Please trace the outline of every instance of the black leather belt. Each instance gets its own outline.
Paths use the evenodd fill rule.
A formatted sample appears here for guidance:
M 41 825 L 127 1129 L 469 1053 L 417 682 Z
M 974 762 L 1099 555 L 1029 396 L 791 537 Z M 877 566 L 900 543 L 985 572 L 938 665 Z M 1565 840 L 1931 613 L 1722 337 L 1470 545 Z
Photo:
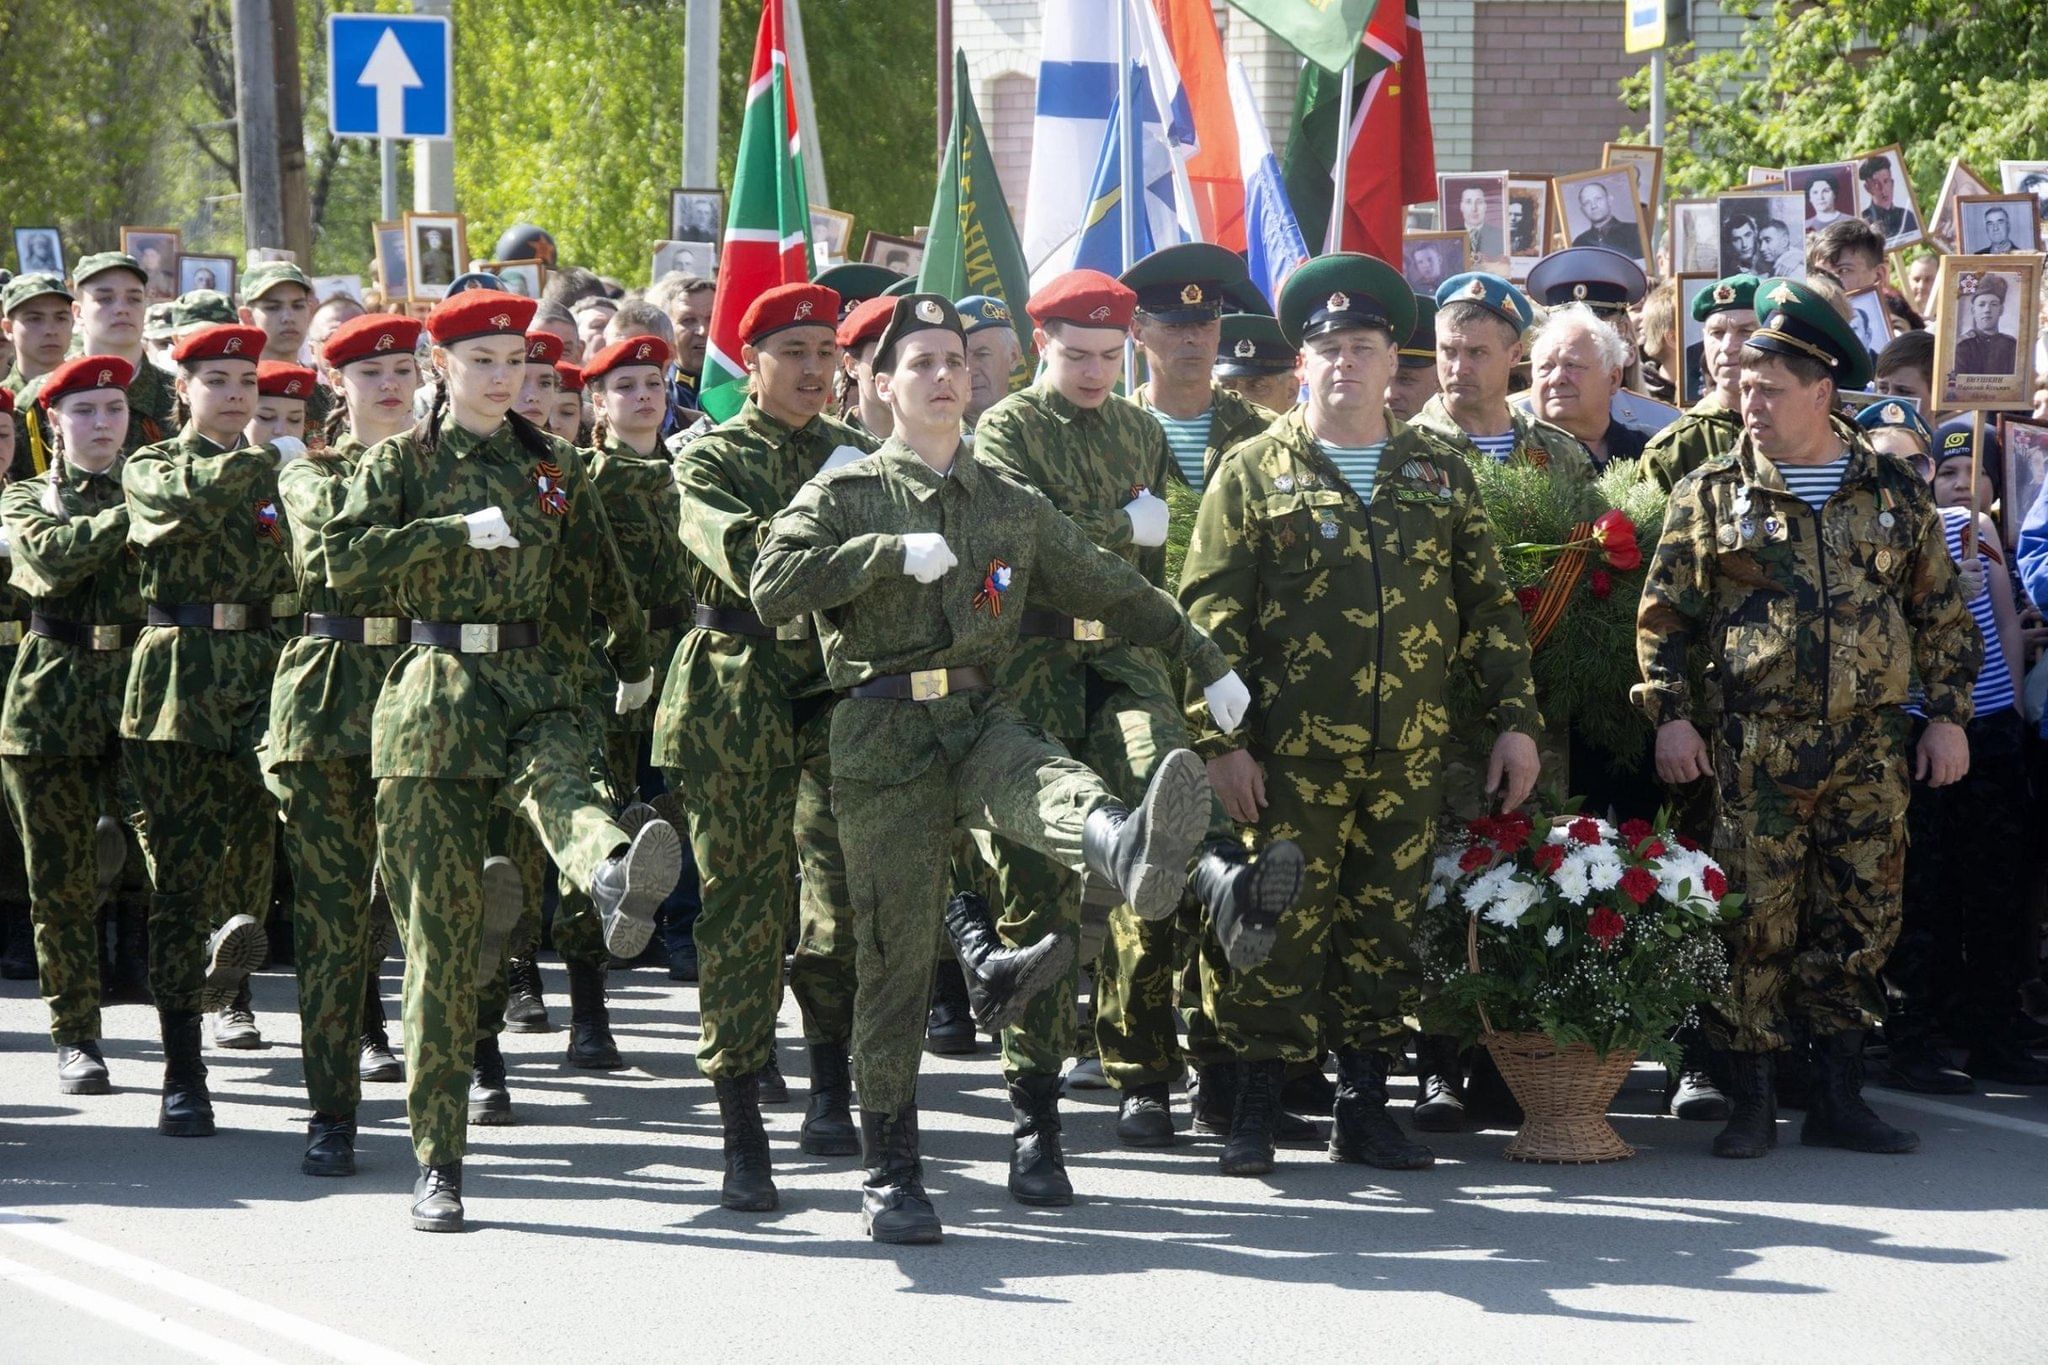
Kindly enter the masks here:
M 682 603 L 673 603 L 663 606 L 649 609 L 646 614 L 646 628 L 650 631 L 669 629 L 684 625 L 691 620 L 692 610 L 689 605 Z
M 1081 619 L 1050 611 L 1024 610 L 1019 617 L 1019 632 L 1022 636 L 1051 638 L 1087 642 L 1101 642 L 1112 638 L 1101 621 Z
M 854 686 L 848 691 L 851 697 L 863 699 L 887 699 L 933 701 L 955 692 L 986 689 L 992 686 L 987 673 L 980 667 L 920 670 L 903 674 L 881 676 Z
M 307 635 L 375 646 L 395 646 L 407 641 L 409 621 L 401 617 L 361 617 L 332 615 L 321 613 L 305 613 L 304 630 Z
M 150 602 L 147 607 L 147 625 L 199 628 L 228 632 L 241 632 L 269 627 L 274 621 L 270 604 L 215 603 L 158 604 Z
M 28 628 L 30 632 L 65 644 L 98 652 L 112 652 L 132 647 L 139 638 L 142 627 L 140 623 L 93 624 L 63 620 L 46 616 L 39 612 L 32 612 Z
M 485 654 L 532 647 L 539 645 L 539 628 L 533 622 L 484 623 L 433 622 L 414 620 L 410 622 L 409 637 L 411 643 L 467 654 Z
M 768 626 L 756 613 L 738 608 L 728 608 L 699 604 L 692 609 L 691 618 L 695 626 L 724 633 L 765 639 L 800 640 L 811 638 L 808 622 L 801 619 L 779 628 Z

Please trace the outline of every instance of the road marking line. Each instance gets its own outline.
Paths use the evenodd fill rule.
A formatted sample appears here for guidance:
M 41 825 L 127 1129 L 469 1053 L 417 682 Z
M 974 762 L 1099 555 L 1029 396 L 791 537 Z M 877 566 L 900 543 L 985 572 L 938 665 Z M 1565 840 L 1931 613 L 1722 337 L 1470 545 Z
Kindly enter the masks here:
M 1911 1093 L 1883 1089 L 1875 1096 L 1881 1104 L 1891 1105 L 1932 1115 L 1971 1122 L 2040 1138 L 2048 1138 L 2048 1123 L 2018 1118 L 2003 1114 L 1981 1111 Z
M 255 1353 L 224 1339 L 168 1319 L 116 1297 L 8 1258 L 0 1258 L 0 1280 L 10 1281 L 72 1307 L 216 1365 L 279 1365 L 279 1358 Z
M 0 1209 L 0 1231 L 116 1274 L 209 1311 L 239 1320 L 267 1333 L 353 1365 L 418 1365 L 413 1358 L 124 1251 L 109 1247 L 18 1210 Z

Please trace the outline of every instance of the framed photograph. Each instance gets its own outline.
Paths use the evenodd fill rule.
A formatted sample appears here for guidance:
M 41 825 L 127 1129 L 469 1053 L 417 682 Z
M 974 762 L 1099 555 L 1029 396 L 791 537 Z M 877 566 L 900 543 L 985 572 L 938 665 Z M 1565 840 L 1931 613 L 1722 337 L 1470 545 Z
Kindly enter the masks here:
M 1702 399 L 1707 381 L 1704 358 L 1704 323 L 1693 319 L 1692 308 L 1697 297 L 1722 277 L 1717 273 L 1679 273 L 1674 278 L 1678 315 L 1683 330 L 1679 385 L 1679 407 L 1688 408 Z
M 1839 162 L 1786 168 L 1784 189 L 1798 192 L 1802 197 L 1804 233 L 1814 233 L 1853 215 L 1856 209 L 1855 184 L 1856 162 Z
M 60 233 L 56 227 L 16 227 L 13 232 L 18 274 L 47 273 L 62 276 L 66 274 L 66 265 Z
M 546 272 L 544 263 L 534 258 L 512 261 L 490 261 L 484 263 L 483 269 L 497 276 L 501 287 L 507 292 L 538 300 L 546 281 Z
M 1959 158 L 1953 158 L 1950 163 L 1938 195 L 1933 220 L 1927 225 L 1927 235 L 1946 249 L 1953 250 L 1956 246 L 1955 202 L 1959 196 L 1993 194 L 1992 186 Z
M 1781 276 L 1800 278 L 1804 276 L 1803 197 L 1789 192 L 1744 192 L 1718 195 L 1721 275 L 1753 273 L 1761 277 Z
M 123 226 L 120 230 L 120 250 L 134 257 L 147 273 L 147 296 L 152 300 L 172 300 L 179 294 L 178 263 L 182 234 L 175 228 Z
M 2048 221 L 2048 161 L 2013 161 L 2001 160 L 1999 164 L 2001 187 L 2006 193 L 2026 193 L 2037 201 L 2039 218 Z
M 1654 145 L 1610 143 L 1603 143 L 1602 168 L 1611 168 L 1627 165 L 1635 167 L 1639 200 L 1646 218 L 1654 225 L 1657 206 L 1661 203 L 1663 148 Z
M 178 258 L 178 290 L 180 294 L 200 289 L 217 291 L 231 298 L 235 297 L 236 263 L 232 256 L 181 254 Z
M 1706 274 L 1718 279 L 1722 276 L 1720 212 L 1718 201 L 1711 199 L 1682 199 L 1671 201 L 1667 209 L 1667 222 L 1671 240 L 1671 266 L 1673 274 Z
M 1525 280 L 1528 272 L 1549 251 L 1553 233 L 1551 207 L 1551 177 L 1510 175 L 1507 192 L 1507 233 L 1511 280 L 1519 283 Z
M 1747 168 L 1745 182 L 1746 186 L 1758 186 L 1774 183 L 1783 184 L 1783 172 L 1781 168 L 1768 167 L 1752 165 Z
M 1885 237 L 1887 250 L 1896 250 L 1916 243 L 1924 238 L 1921 215 L 1904 167 L 1900 147 L 1894 144 L 1857 158 L 1855 194 L 1857 214 Z
M 2048 480 L 2048 423 L 2007 415 L 1997 417 L 1997 431 L 2004 460 L 2001 509 L 2001 530 L 2008 548 L 2016 544 L 2019 528 Z
M 407 297 L 406 233 L 403 222 L 378 222 L 373 225 L 374 250 L 374 272 L 387 302 L 392 303 Z
M 439 300 L 445 297 L 449 286 L 468 260 L 464 217 L 460 214 L 419 214 L 408 212 L 403 216 L 407 272 L 407 296 L 414 299 Z
M 714 278 L 716 267 L 715 243 L 687 241 L 663 241 L 655 244 L 651 280 L 657 280 L 670 273 L 679 273 L 709 279 Z
M 925 245 L 916 239 L 869 231 L 866 235 L 861 258 L 863 262 L 879 265 L 907 276 L 916 276 L 921 266 Z
M 1508 172 L 1489 174 L 1439 175 L 1439 221 L 1444 231 L 1460 232 L 1466 239 L 1466 268 L 1508 274 L 1512 269 L 1507 249 L 1506 234 Z
M 2034 346 L 2038 320 L 2037 300 L 2043 261 L 2039 254 L 1943 256 L 1936 286 L 1934 382 L 1935 406 L 1945 411 L 1984 409 L 2029 409 L 2032 403 Z
M 1897 333 L 1894 317 L 1885 304 L 1881 291 L 1876 288 L 1867 288 L 1847 295 L 1850 311 L 1850 324 L 1874 360 Z
M 1472 267 L 1468 256 L 1469 242 L 1466 233 L 1455 231 L 1432 231 L 1403 234 L 1402 272 L 1414 293 L 1432 295 L 1443 281 Z
M 1966 255 L 2003 254 L 2040 251 L 2041 247 L 2041 222 L 2034 199 L 2027 193 L 1998 195 L 1961 195 L 1954 200 L 1957 253 Z
M 854 219 L 852 215 L 813 204 L 809 206 L 813 247 L 823 258 L 816 262 L 821 269 L 830 264 L 843 263 L 847 258 L 846 254 L 851 238 Z
M 679 188 L 671 190 L 670 240 L 715 243 L 719 240 L 723 222 L 723 195 L 716 189 L 690 189 Z
M 361 275 L 311 276 L 312 294 L 316 307 L 338 297 L 347 297 L 360 304 L 364 303 L 364 285 Z
M 1572 246 L 1598 246 L 1617 251 L 1649 271 L 1651 267 L 1648 252 L 1650 234 L 1633 165 L 1620 165 L 1558 176 L 1552 181 L 1565 244 Z

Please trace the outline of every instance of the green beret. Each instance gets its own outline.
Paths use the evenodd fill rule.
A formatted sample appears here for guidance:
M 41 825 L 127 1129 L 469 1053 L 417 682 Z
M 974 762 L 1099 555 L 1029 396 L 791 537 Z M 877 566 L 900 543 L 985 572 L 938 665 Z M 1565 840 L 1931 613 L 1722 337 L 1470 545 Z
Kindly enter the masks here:
M 1415 295 L 1399 271 L 1379 259 L 1359 253 L 1333 253 L 1311 259 L 1290 274 L 1281 290 L 1277 317 L 1282 334 L 1291 345 L 1300 346 L 1305 340 L 1333 331 L 1369 327 L 1385 329 L 1397 343 L 1409 336 L 1414 326 Z
M 1206 322 L 1220 317 L 1226 303 L 1226 295 L 1249 282 L 1244 260 L 1233 251 L 1212 243 L 1190 242 L 1160 248 L 1135 263 L 1118 278 L 1137 295 L 1137 307 L 1155 320 L 1166 323 Z
M 1859 390 L 1866 388 L 1872 373 L 1872 357 L 1862 341 L 1829 302 L 1801 281 L 1771 277 L 1757 286 L 1756 300 L 1761 326 L 1749 339 L 1748 345 L 1763 351 L 1818 361 L 1826 367 L 1838 389 Z
M 252 304 L 279 285 L 289 283 L 299 285 L 310 293 L 312 288 L 310 280 L 298 266 L 291 262 L 272 261 L 261 263 L 249 268 L 241 279 L 241 302 L 245 305 Z
M 240 320 L 238 313 L 226 295 L 214 290 L 193 290 L 179 296 L 171 305 L 171 326 L 174 333 L 181 333 L 190 328 L 205 325 L 237 324 Z
M 33 272 L 13 277 L 0 292 L 0 316 L 10 315 L 31 300 L 45 296 L 57 296 L 71 301 L 74 297 L 59 275 L 41 272 Z
M 1713 313 L 1732 310 L 1754 310 L 1756 290 L 1761 282 L 1755 274 L 1743 273 L 1721 279 L 1697 294 L 1691 306 L 1693 320 L 1702 322 Z
M 1237 312 L 1225 314 L 1221 320 L 1221 335 L 1213 373 L 1226 376 L 1263 375 L 1290 371 L 1297 360 L 1299 350 L 1288 342 L 1276 318 L 1262 313 Z
M 122 269 L 134 274 L 146 287 L 149 282 L 148 274 L 135 257 L 125 252 L 113 251 L 92 254 L 83 258 L 73 272 L 73 288 L 83 288 L 88 281 L 98 275 L 114 269 Z
M 813 283 L 836 291 L 841 301 L 839 320 L 843 320 L 860 302 L 884 295 L 891 286 L 906 278 L 899 272 L 874 264 L 855 262 L 832 267 L 820 273 Z

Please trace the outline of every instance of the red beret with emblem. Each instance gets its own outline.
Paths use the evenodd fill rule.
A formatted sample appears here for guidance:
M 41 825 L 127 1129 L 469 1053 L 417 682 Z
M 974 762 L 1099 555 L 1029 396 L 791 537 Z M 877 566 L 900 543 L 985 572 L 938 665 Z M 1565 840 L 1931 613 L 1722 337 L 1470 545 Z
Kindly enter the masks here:
M 832 288 L 808 283 L 793 283 L 770 288 L 757 297 L 742 316 L 739 330 L 743 343 L 755 344 L 775 332 L 798 326 L 836 327 L 840 306 L 840 296 Z
M 217 324 L 200 328 L 181 339 L 173 349 L 172 359 L 179 364 L 224 359 L 239 359 L 256 364 L 267 338 L 261 328 L 236 324 Z
M 671 347 L 659 337 L 647 335 L 625 338 L 603 349 L 583 366 L 583 377 L 588 382 L 593 382 L 618 369 L 638 365 L 664 369 L 671 358 Z
M 565 348 L 562 338 L 552 333 L 535 331 L 526 333 L 526 362 L 554 366 L 564 358 Z
M 880 337 L 892 315 L 897 301 L 894 296 L 883 295 L 861 301 L 837 327 L 837 341 L 842 348 L 850 350 Z
M 76 358 L 61 364 L 44 378 L 37 395 L 38 401 L 47 408 L 58 399 L 71 394 L 111 388 L 126 390 L 134 378 L 136 368 L 128 361 L 118 357 L 102 355 L 90 355 Z
M 1128 329 L 1138 299 L 1135 292 L 1114 277 L 1093 269 L 1080 269 L 1067 272 L 1055 278 L 1031 296 L 1026 305 L 1027 314 L 1041 327 L 1053 321 L 1063 321 L 1077 326 L 1095 328 Z
M 557 361 L 554 367 L 558 376 L 560 389 L 565 392 L 578 393 L 585 389 L 587 381 L 584 369 L 576 364 L 566 361 Z
M 280 397 L 304 400 L 310 397 L 318 381 L 313 370 L 291 363 L 265 360 L 259 363 L 257 374 L 259 396 Z
M 509 335 L 524 338 L 538 307 L 537 301 L 502 291 L 487 289 L 470 289 L 446 298 L 432 309 L 426 320 L 426 328 L 436 345 L 447 346 L 463 340 L 481 337 Z
M 410 355 L 415 352 L 422 325 L 418 319 L 392 314 L 367 314 L 345 323 L 331 334 L 324 345 L 322 355 L 328 365 L 337 369 L 357 361 L 392 353 Z

